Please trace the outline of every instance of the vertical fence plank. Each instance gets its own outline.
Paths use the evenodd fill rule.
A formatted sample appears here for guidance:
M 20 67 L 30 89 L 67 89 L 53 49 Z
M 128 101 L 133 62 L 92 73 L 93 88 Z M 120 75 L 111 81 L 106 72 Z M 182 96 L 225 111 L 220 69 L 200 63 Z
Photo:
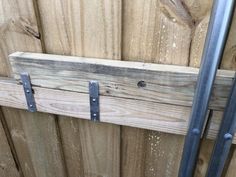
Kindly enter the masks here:
M 152 0 L 144 1 L 142 0 L 132 1 L 125 0 L 123 7 L 124 7 L 123 14 L 124 31 L 123 35 L 122 52 L 124 59 L 139 61 L 159 63 L 167 64 L 186 65 L 188 64 L 188 60 L 190 40 L 191 28 L 193 25 L 192 18 L 183 4 L 179 1 L 174 1 L 174 3 L 168 0 Z
M 23 173 L 25 177 L 45 177 L 52 176 L 63 177 L 65 176 L 63 163 L 62 162 L 61 153 L 54 117 L 46 114 L 32 113 L 9 108 L 2 108 L 5 119 L 9 129 L 10 133 Z M 33 2 L 32 1 L 16 0 L 1 0 L 0 3 L 1 28 L 0 48 L 0 60 L 1 64 L 0 71 L 1 75 L 5 76 L 10 75 L 10 68 L 8 67 L 7 60 L 9 54 L 16 51 L 21 51 L 42 52 L 40 37 L 38 31 L 37 22 L 35 14 Z
M 182 65 L 188 65 L 189 49 L 191 38 L 191 32 L 193 25 L 192 18 L 185 6 L 181 1 L 147 0 L 123 0 L 123 26 L 122 58 L 125 60 L 132 60 L 148 62 Z M 122 127 L 122 177 L 152 177 L 156 176 L 163 177 L 175 177 L 178 172 L 178 169 L 181 156 L 184 137 L 170 134 L 127 127 Z
M 229 156 L 229 161 L 225 169 L 226 170 L 224 174 L 225 177 L 234 177 L 236 172 L 235 165 L 236 167 L 236 152 L 235 148 L 236 148 L 234 144 L 233 147 L 230 149 L 232 149 L 232 153 L 230 157 Z
M 0 113 L 0 176 L 3 177 L 7 176 L 14 177 L 20 177 L 20 174 L 18 170 L 14 161 L 13 156 L 11 152 L 10 146 L 9 146 L 6 135 L 4 131 L 4 129 L 2 123 L 3 116 L 1 112 Z
M 119 126 L 89 122 L 85 120 L 76 120 L 72 118 L 60 117 L 58 131 L 54 116 L 40 113 L 32 114 L 26 112 L 8 108 L 2 108 L 7 123 L 25 176 L 66 176 L 60 145 L 60 139 L 62 142 L 64 155 L 69 177 L 80 176 L 90 177 L 101 176 L 119 177 L 120 163 L 119 158 L 121 154 L 121 176 L 128 177 L 176 176 L 178 169 L 184 137 L 152 131 L 127 127 L 122 127 L 122 151 L 120 155 L 120 130 Z M 212 1 L 202 1 L 183 0 L 184 5 L 179 1 L 149 0 L 124 0 L 123 19 L 122 54 L 123 60 L 130 60 L 181 65 L 188 65 L 198 67 L 200 62 L 202 49 L 209 19 L 209 13 Z M 97 1 L 82 1 L 43 0 L 38 2 L 46 53 L 51 53 L 117 59 L 121 58 L 120 40 L 121 36 L 121 2 L 113 0 Z M 23 51 L 42 52 L 42 48 L 32 1 L 0 0 L 2 6 L 0 24 L 0 52 L 0 75 L 11 75 L 6 60 L 8 54 L 17 50 Z M 228 69 L 235 69 L 235 61 L 236 41 L 233 37 L 236 24 L 234 20 L 225 52 L 221 68 Z M 209 159 L 213 143 L 204 140 L 200 153 L 200 157 L 195 176 L 204 176 Z M 233 155 L 230 162 L 226 176 L 231 177 L 235 174 L 235 155 Z M 6 143 L 6 139 L 0 124 L 0 136 L 3 140 L 0 145 L 4 152 L 9 152 L 9 148 Z M 19 176 L 13 166 L 12 176 Z M 9 162 L 12 167 L 13 161 L 11 156 Z M 0 170 L 5 176 L 6 171 L 1 171 L 1 163 Z M 232 153 L 235 154 L 235 147 Z M 7 154 L 7 158 L 12 155 Z
M 42 0 L 38 2 L 44 40 L 45 42 L 45 48 L 47 53 L 74 55 L 90 57 L 100 57 L 114 59 L 120 59 L 121 7 L 121 0 L 106 0 L 102 1 L 92 0 L 87 1 L 83 0 L 74 1 L 66 0 Z M 71 118 L 67 118 L 60 116 L 59 121 L 59 125 L 60 131 L 68 174 L 69 177 L 94 177 L 101 176 L 118 177 L 120 172 L 120 152 L 120 127 L 115 125 L 95 123 L 85 120 L 80 120 Z
M 32 176 L 41 177 L 55 176 L 64 177 L 65 175 L 62 158 L 60 152 L 59 139 L 58 139 L 54 116 L 52 115 L 40 113 L 34 113 L 33 116 L 27 112 L 14 110 L 14 109 L 9 108 L 3 110 L 5 117 L 11 117 L 7 121 L 9 128 L 11 132 L 11 136 L 14 142 L 23 172 L 24 176 L 31 177 Z

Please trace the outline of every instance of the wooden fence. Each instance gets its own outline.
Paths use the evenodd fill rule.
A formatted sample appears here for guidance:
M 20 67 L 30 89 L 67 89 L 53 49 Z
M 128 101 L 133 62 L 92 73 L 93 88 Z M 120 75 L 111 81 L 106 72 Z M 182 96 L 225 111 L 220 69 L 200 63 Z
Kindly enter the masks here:
M 11 76 L 11 71 L 7 59 L 9 54 L 18 51 L 90 57 L 129 61 L 140 61 L 145 62 L 199 67 L 202 51 L 206 34 L 212 2 L 212 0 L 107 0 L 100 1 L 94 0 L 0 0 L 0 76 Z M 30 113 L 26 111 L 2 107 L 0 113 L 0 177 L 177 177 L 183 146 L 184 136 L 142 129 L 103 123 L 94 123 L 87 120 L 77 119 L 42 113 Z M 234 70 L 236 67 L 236 16 L 233 21 L 223 58 L 220 68 Z M 198 162 L 195 173 L 195 177 L 204 177 L 212 149 L 213 141 L 203 138 Z M 234 177 L 236 172 L 236 150 L 233 146 L 224 175 L 228 177 Z

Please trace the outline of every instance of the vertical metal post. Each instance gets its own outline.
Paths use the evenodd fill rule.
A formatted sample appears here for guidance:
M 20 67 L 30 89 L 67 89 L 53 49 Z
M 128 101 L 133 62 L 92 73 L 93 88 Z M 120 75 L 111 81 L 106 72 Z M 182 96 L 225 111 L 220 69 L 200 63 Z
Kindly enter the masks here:
M 232 142 L 233 138 L 236 128 L 236 82 L 236 78 L 234 78 L 234 82 L 228 100 L 224 113 L 223 118 L 217 138 L 211 158 L 209 166 L 207 172 L 207 177 L 220 177 L 222 174 L 226 160 L 228 156 Z
M 201 136 L 208 108 L 209 101 L 217 69 L 221 59 L 229 29 L 230 24 L 234 6 L 234 0 L 215 0 L 213 6 L 209 25 L 203 53 L 202 60 L 199 73 L 193 102 L 190 122 L 188 131 L 185 140 L 184 148 L 178 176 L 181 177 L 192 177 L 196 163 L 200 141 Z

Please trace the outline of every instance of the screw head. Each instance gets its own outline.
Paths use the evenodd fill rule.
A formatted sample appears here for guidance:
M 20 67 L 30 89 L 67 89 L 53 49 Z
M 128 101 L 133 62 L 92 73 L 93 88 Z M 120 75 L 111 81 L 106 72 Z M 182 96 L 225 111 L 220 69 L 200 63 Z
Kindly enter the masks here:
M 200 133 L 199 129 L 198 128 L 194 128 L 192 131 L 193 134 L 195 135 L 199 135 Z
M 141 82 L 140 80 L 137 84 L 138 88 L 143 88 L 147 86 L 146 82 L 141 80 Z
M 227 132 L 224 136 L 224 139 L 227 140 L 231 140 L 233 138 L 232 134 L 228 133 Z

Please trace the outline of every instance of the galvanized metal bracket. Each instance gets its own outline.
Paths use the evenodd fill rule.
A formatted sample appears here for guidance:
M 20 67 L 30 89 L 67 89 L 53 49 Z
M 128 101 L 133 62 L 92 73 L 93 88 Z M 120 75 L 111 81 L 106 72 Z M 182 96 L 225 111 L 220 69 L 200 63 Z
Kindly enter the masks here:
M 23 73 L 20 74 L 20 75 L 24 91 L 27 103 L 28 109 L 28 111 L 32 112 L 36 112 L 37 110 L 35 101 L 34 96 L 34 91 L 33 91 L 31 83 L 29 74 L 25 72 Z
M 100 121 L 100 117 L 99 100 L 99 85 L 98 81 L 90 81 L 89 84 L 89 88 L 90 104 L 90 110 L 91 120 L 94 121 Z

